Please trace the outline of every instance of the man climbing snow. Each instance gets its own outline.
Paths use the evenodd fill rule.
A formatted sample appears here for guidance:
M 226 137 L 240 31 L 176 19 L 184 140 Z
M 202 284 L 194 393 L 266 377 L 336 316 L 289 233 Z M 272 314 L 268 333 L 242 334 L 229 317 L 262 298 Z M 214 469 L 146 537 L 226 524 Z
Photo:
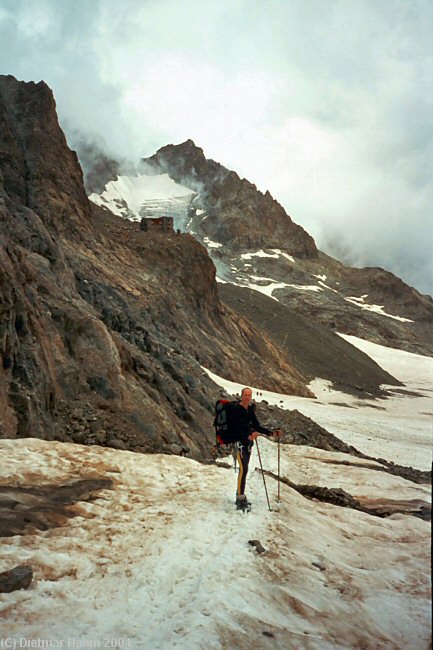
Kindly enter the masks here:
M 236 455 L 239 466 L 239 470 L 236 497 L 236 507 L 243 510 L 249 509 L 251 505 L 248 500 L 245 494 L 245 487 L 251 453 L 254 442 L 261 433 L 267 436 L 280 437 L 283 432 L 279 429 L 272 432 L 268 429 L 260 425 L 255 412 L 255 404 L 251 404 L 252 398 L 252 391 L 249 387 L 244 387 L 241 392 L 241 399 L 236 402 L 232 402 L 227 413 L 228 425 L 228 429 L 230 433 L 230 442 L 237 442 L 237 450 Z

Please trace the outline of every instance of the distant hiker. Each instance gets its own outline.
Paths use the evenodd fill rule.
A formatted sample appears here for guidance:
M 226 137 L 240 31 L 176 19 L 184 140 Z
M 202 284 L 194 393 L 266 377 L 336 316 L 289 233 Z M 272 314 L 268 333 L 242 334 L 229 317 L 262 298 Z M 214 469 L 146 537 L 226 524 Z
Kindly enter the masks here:
M 236 499 L 236 506 L 240 509 L 250 508 L 250 504 L 245 494 L 245 487 L 251 453 L 254 442 L 260 434 L 277 437 L 283 435 L 280 429 L 273 432 L 260 424 L 255 413 L 255 404 L 251 404 L 252 396 L 252 390 L 245 386 L 241 392 L 240 400 L 232 402 L 221 400 L 217 401 L 215 424 L 217 436 L 223 444 L 237 443 L 236 456 L 239 466 Z M 224 417 L 220 416 L 222 408 L 224 411 Z M 221 411 L 217 410 L 220 404 Z

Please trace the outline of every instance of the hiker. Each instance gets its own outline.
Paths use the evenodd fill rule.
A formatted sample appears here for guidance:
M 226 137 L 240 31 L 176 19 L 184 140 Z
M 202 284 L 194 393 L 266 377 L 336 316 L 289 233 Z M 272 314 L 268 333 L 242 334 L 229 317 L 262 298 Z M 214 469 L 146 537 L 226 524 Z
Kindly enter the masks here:
M 230 408 L 227 413 L 227 420 L 230 442 L 237 442 L 237 459 L 239 466 L 239 470 L 236 497 L 236 507 L 240 509 L 250 508 L 250 504 L 245 494 L 245 487 L 251 453 L 254 442 L 261 433 L 267 436 L 278 437 L 282 435 L 282 431 L 278 429 L 273 432 L 265 427 L 261 426 L 255 413 L 255 404 L 251 404 L 252 396 L 252 391 L 249 387 L 244 387 L 241 392 L 241 396 L 240 400 L 231 403 Z

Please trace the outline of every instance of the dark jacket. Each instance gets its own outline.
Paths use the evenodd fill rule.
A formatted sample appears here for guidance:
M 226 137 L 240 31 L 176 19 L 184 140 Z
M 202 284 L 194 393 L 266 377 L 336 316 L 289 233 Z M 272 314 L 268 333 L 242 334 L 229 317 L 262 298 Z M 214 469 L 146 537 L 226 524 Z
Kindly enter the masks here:
M 225 437 L 227 442 L 232 442 L 239 441 L 246 444 L 250 444 L 252 441 L 248 440 L 248 437 L 254 430 L 265 435 L 271 435 L 272 431 L 260 425 L 260 424 L 255 413 L 255 404 L 250 404 L 246 410 L 239 402 L 233 402 L 228 410 L 227 416 L 228 426 L 228 431 Z

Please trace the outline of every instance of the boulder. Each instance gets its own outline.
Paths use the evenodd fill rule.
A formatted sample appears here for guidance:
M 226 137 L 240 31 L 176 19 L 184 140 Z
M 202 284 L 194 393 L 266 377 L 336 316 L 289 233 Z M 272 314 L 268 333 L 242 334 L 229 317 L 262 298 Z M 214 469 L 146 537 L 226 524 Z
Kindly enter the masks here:
M 25 565 L 19 565 L 11 569 L 0 573 L 0 593 L 9 593 L 16 590 L 27 589 L 30 587 L 33 577 L 33 571 L 31 566 Z

